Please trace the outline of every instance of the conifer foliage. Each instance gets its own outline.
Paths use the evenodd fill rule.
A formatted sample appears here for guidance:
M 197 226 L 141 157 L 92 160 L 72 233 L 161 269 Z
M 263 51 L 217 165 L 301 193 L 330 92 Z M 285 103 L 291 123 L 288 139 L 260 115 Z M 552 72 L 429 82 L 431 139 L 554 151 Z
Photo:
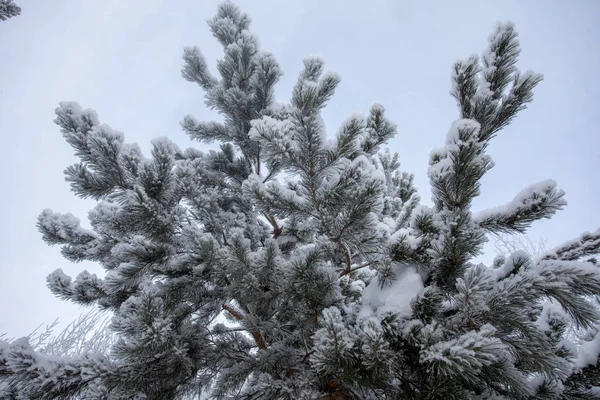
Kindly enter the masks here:
M 17 5 L 15 4 L 13 0 L 0 0 L 0 21 L 4 21 L 16 16 L 20 15 L 22 9 Z
M 59 246 L 67 261 L 97 261 L 107 272 L 103 278 L 84 271 L 74 279 L 57 270 L 48 277 L 48 288 L 59 298 L 112 311 L 115 340 L 109 353 L 54 358 L 34 352 L 26 339 L 0 344 L 0 380 L 7 399 L 177 399 L 201 397 L 223 399 L 600 399 L 597 358 L 600 348 L 597 296 L 600 292 L 600 277 L 594 256 L 600 249 L 600 231 L 586 234 L 537 258 L 520 251 L 486 266 L 472 263 L 490 234 L 523 233 L 535 221 L 550 217 L 565 206 L 564 194 L 551 179 L 527 187 L 506 205 L 480 212 L 471 211 L 472 200 L 479 195 L 482 177 L 494 165 L 487 151 L 489 143 L 530 103 L 541 75 L 516 69 L 520 46 L 513 25 L 498 24 L 483 55 L 453 65 L 451 94 L 457 101 L 459 116 L 449 129 L 444 146 L 432 152 L 428 172 L 433 194 L 431 206 L 421 205 L 410 173 L 400 172 L 398 156 L 382 148 L 397 132 L 380 104 L 345 121 L 335 135 L 327 135 L 321 113 L 341 79 L 325 70 L 320 58 L 307 58 L 287 104 L 274 103 L 274 87 L 282 73 L 273 55 L 262 51 L 249 29 L 250 18 L 231 3 L 224 2 L 208 26 L 225 51 L 213 77 L 198 47 L 185 48 L 182 76 L 205 91 L 206 105 L 222 114 L 221 122 L 204 122 L 187 115 L 180 124 L 193 140 L 221 143 L 220 151 L 181 150 L 165 137 L 154 141 L 150 157 L 144 157 L 137 145 L 125 143 L 123 134 L 100 122 L 95 112 L 73 103 L 60 103 L 55 121 L 81 161 L 65 169 L 66 179 L 77 196 L 98 200 L 88 216 L 91 229 L 83 228 L 76 216 L 44 210 L 37 223 L 46 243 Z

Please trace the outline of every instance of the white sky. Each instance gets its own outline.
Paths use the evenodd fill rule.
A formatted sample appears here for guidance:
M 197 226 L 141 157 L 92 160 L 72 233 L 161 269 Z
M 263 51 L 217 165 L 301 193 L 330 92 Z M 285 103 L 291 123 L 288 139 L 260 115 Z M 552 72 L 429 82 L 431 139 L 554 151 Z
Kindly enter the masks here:
M 374 101 L 383 103 L 400 131 L 389 147 L 400 154 L 404 169 L 414 173 L 421 196 L 428 201 L 430 194 L 426 171 L 429 151 L 443 144 L 447 129 L 458 114 L 453 99 L 448 96 L 452 61 L 482 51 L 496 20 L 515 21 L 523 49 L 520 67 L 545 74 L 545 80 L 536 91 L 535 103 L 495 140 L 489 151 L 497 166 L 485 176 L 482 196 L 477 199 L 475 210 L 504 204 L 526 185 L 551 177 L 567 192 L 568 208 L 551 220 L 535 223 L 531 238 L 545 237 L 552 246 L 600 225 L 598 170 L 600 164 L 599 113 L 600 87 L 600 0 L 463 1 L 379 0 L 246 0 L 237 2 L 253 19 L 252 29 L 259 37 L 263 50 L 274 53 L 286 74 L 276 90 L 279 102 L 288 99 L 305 55 L 324 56 L 328 68 L 342 75 L 342 83 L 324 115 L 331 135 L 343 120 L 355 112 L 365 112 Z M 76 160 L 52 120 L 58 101 L 73 100 L 98 112 L 102 121 L 125 133 L 127 142 L 138 142 L 146 151 L 152 138 L 166 135 L 183 147 L 193 145 L 182 132 L 178 123 L 188 112 L 203 120 L 216 117 L 204 108 L 202 90 L 180 78 L 182 47 L 198 44 L 213 67 L 222 52 L 204 22 L 215 14 L 217 0 L 64 0 L 60 1 L 18 0 L 23 15 L 0 23 L 0 129 L 2 153 L 0 167 L 0 333 L 23 336 L 41 323 L 50 323 L 57 317 L 68 323 L 82 311 L 77 307 L 54 298 L 45 286 L 45 276 L 58 267 L 74 277 L 85 267 L 98 274 L 99 268 L 92 264 L 73 265 L 61 258 L 58 248 L 46 247 L 35 227 L 37 215 L 45 208 L 72 213 L 84 220 L 93 203 L 72 196 L 61 172 Z

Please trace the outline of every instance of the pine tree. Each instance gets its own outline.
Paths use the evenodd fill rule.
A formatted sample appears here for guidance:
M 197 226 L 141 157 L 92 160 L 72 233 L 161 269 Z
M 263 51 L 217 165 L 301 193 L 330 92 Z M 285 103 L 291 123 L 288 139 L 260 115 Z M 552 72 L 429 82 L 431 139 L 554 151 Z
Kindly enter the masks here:
M 471 201 L 479 194 L 481 178 L 494 164 L 486 151 L 491 140 L 529 104 L 542 75 L 516 69 L 520 46 L 512 24 L 499 24 L 482 57 L 472 57 L 453 65 L 451 93 L 458 105 L 459 119 L 452 124 L 443 147 L 432 152 L 428 174 L 432 189 L 432 207 L 421 205 L 410 174 L 400 171 L 398 156 L 382 148 L 397 130 L 380 105 L 373 105 L 366 116 L 354 115 L 343 123 L 334 137 L 327 137 L 321 113 L 341 79 L 324 71 L 323 60 L 307 58 L 287 104 L 276 104 L 273 92 L 282 72 L 273 56 L 260 50 L 256 38 L 249 32 L 250 18 L 230 2 L 224 2 L 208 26 L 225 51 L 217 65 L 220 78 L 213 76 L 198 48 L 185 48 L 182 76 L 204 89 L 207 106 L 220 112 L 222 122 L 201 122 L 187 115 L 181 125 L 193 140 L 221 143 L 219 151 L 181 150 L 166 138 L 156 139 L 148 159 L 135 144 L 126 144 L 121 133 L 100 122 L 95 112 L 73 103 L 60 103 L 55 121 L 81 161 L 64 171 L 75 195 L 99 202 L 88 216 L 91 229 L 83 228 L 76 216 L 44 210 L 37 223 L 46 243 L 59 246 L 67 261 L 97 261 L 107 272 L 103 278 L 84 271 L 73 280 L 59 269 L 48 277 L 48 287 L 59 298 L 112 311 L 115 340 L 109 355 L 89 353 L 76 357 L 54 357 L 36 353 L 25 339 L 0 344 L 0 378 L 11 393 L 30 399 L 80 398 L 91 399 L 175 399 L 199 396 L 221 399 L 559 399 L 598 398 L 599 313 L 595 300 L 600 291 L 600 276 L 593 256 L 600 251 L 600 229 L 535 258 L 521 251 L 495 260 L 491 267 L 472 263 L 491 233 L 523 233 L 535 221 L 550 217 L 565 206 L 564 193 L 549 179 L 520 191 L 509 204 L 474 214 Z M 571 327 L 581 334 L 576 341 L 568 335 Z
M 4 21 L 16 16 L 20 15 L 21 11 L 21 8 L 15 4 L 13 0 L 0 0 L 0 21 Z

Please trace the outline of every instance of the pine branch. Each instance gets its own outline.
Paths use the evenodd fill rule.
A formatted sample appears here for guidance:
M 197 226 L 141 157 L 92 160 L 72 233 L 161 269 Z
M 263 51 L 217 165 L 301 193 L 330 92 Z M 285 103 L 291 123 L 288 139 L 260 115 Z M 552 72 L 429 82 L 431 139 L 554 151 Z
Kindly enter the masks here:
M 15 4 L 13 0 L 0 0 L 0 21 L 4 21 L 21 14 L 21 8 Z
M 485 153 L 485 145 L 478 141 L 481 127 L 478 122 L 468 119 L 461 119 L 452 124 L 447 136 L 446 146 L 432 153 L 428 173 L 436 201 L 437 210 L 445 209 L 455 212 L 466 210 L 470 205 L 472 201 L 480 192 L 480 180 L 483 176 L 493 165 L 490 158 Z
M 337 239 L 333 239 L 333 242 L 343 251 L 345 258 L 346 269 L 344 271 L 345 275 L 351 272 L 351 264 L 352 266 L 351 259 L 351 255 L 348 249 L 341 241 Z
M 232 141 L 232 137 L 227 127 L 223 124 L 215 122 L 198 122 L 193 116 L 187 115 L 181 123 L 183 130 L 193 139 L 195 139 L 205 143 L 212 143 L 213 141 L 218 140 L 226 143 Z
M 564 208 L 567 203 L 563 198 L 565 194 L 562 190 L 558 189 L 556 182 L 550 180 L 546 180 L 530 186 L 525 189 L 515 196 L 511 202 L 505 205 L 477 213 L 473 215 L 474 222 L 490 233 L 524 233 L 529 226 L 535 221 L 543 219 L 549 219 L 558 211 Z
M 57 358 L 47 357 L 35 353 L 25 338 L 11 343 L 4 353 L 5 360 L 0 362 L 0 379 L 9 379 L 8 388 L 16 388 L 18 392 L 31 398 L 42 399 L 68 399 L 83 392 L 92 382 L 98 380 L 103 373 L 108 372 L 101 359 L 91 359 L 87 357 L 65 360 Z
M 542 258 L 546 260 L 560 260 L 571 261 L 580 259 L 587 256 L 592 256 L 600 253 L 600 229 L 599 229 L 592 233 L 587 232 L 582 234 L 579 238 L 569 241 L 558 247 L 546 253 Z
M 340 277 L 342 277 L 350 274 L 356 271 L 373 265 L 377 263 L 377 261 L 369 261 L 371 262 L 367 262 L 355 267 L 350 268 L 345 270 L 340 273 Z
M 212 76 L 208 70 L 205 60 L 200 51 L 197 47 L 189 47 L 184 49 L 184 56 L 183 54 L 184 66 L 181 72 L 183 78 L 191 82 L 195 82 L 206 90 L 212 89 L 216 85 L 217 81 Z

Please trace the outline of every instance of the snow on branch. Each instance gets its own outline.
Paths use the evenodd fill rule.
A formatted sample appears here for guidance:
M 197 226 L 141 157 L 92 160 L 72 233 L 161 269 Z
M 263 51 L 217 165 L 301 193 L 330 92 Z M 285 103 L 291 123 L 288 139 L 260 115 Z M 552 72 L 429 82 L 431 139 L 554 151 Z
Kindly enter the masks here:
M 484 65 L 483 74 L 485 81 L 489 83 L 489 89 L 492 93 L 493 99 L 499 99 L 502 94 L 510 83 L 511 77 L 517 70 L 515 66 L 519 55 L 521 51 L 517 34 L 512 23 L 499 23 L 496 27 L 495 31 L 489 36 L 489 46 L 486 52 L 484 52 L 482 59 Z
M 242 11 L 233 3 L 229 1 L 224 1 L 219 5 L 217 14 L 207 22 L 215 38 L 225 47 L 226 47 L 233 43 L 241 36 L 243 32 L 247 32 L 249 28 L 251 21 L 250 17 Z
M 529 71 L 522 73 L 515 67 L 520 53 L 520 46 L 514 26 L 510 23 L 498 24 L 494 32 L 489 38 L 488 48 L 483 52 L 482 57 L 474 55 L 465 60 L 458 61 L 453 65 L 451 95 L 456 99 L 461 118 L 473 119 L 481 124 L 481 130 L 479 135 L 480 141 L 487 142 L 500 130 L 508 125 L 520 111 L 524 110 L 533 98 L 533 90 L 543 79 L 542 75 Z
M 58 244 L 77 244 L 86 243 L 96 238 L 95 233 L 87 230 L 80 227 L 80 220 L 76 217 L 69 213 L 64 214 L 56 213 L 49 209 L 45 209 L 38 218 L 37 225 L 43 236 L 44 241 L 51 245 Z
M 481 370 L 491 366 L 505 363 L 507 345 L 494 336 L 496 329 L 487 323 L 481 327 L 479 331 L 469 331 L 458 337 L 446 342 L 438 342 L 422 351 L 420 357 L 420 362 L 427 365 L 428 372 L 439 378 L 452 377 L 476 385 L 481 384 Z
M 366 134 L 363 140 L 362 148 L 367 153 L 373 154 L 378 150 L 380 145 L 386 142 L 396 134 L 397 130 L 397 125 L 385 117 L 385 109 L 383 105 L 379 104 L 374 104 L 370 109 L 369 115 L 366 121 Z
M 80 157 L 89 154 L 89 148 L 86 139 L 86 135 L 96 126 L 100 125 L 97 113 L 93 110 L 89 109 L 84 109 L 76 102 L 60 102 L 58 107 L 55 110 L 56 118 L 54 122 L 61 127 L 61 131 L 66 140 L 76 151 L 76 155 Z
M 14 390 L 25 398 L 47 399 L 64 398 L 72 398 L 83 390 L 107 371 L 104 356 L 84 356 L 79 358 L 47 356 L 36 352 L 31 346 L 27 338 L 23 338 L 11 342 L 0 354 L 0 375 L 8 376 L 5 388 L 0 388 L 3 392 L 7 389 Z
M 303 112 L 312 112 L 317 111 L 324 107 L 327 101 L 332 97 L 337 86 L 340 82 L 340 78 L 337 74 L 330 72 L 323 74 L 323 70 L 324 62 L 320 58 L 314 57 L 304 59 L 304 70 L 301 72 L 292 94 L 292 106 Z
M 600 291 L 600 272 L 593 264 L 573 261 L 551 260 L 542 260 L 526 274 L 534 278 L 533 284 L 528 290 L 540 290 L 545 296 L 555 299 L 573 319 L 577 327 L 581 326 L 585 329 L 592 328 L 600 321 L 600 313 L 596 305 L 589 301 L 585 296 L 596 296 Z
M 363 117 L 359 115 L 354 115 L 343 122 L 337 134 L 336 141 L 336 156 L 350 158 L 357 150 L 360 144 L 359 142 L 363 133 L 365 126 L 365 122 Z
M 274 101 L 274 89 L 275 85 L 279 80 L 282 75 L 279 65 L 273 55 L 269 53 L 262 53 L 257 56 L 256 74 L 252 81 L 252 85 L 255 91 L 255 96 L 258 109 L 265 109 L 271 105 Z
M 543 75 L 532 71 L 527 71 L 523 73 L 516 72 L 514 77 L 512 86 L 508 93 L 503 96 L 501 104 L 490 127 L 486 132 L 488 138 L 493 136 L 497 132 L 508 125 L 519 112 L 527 108 L 527 104 L 533 100 L 533 90 L 543 79 Z
M 565 192 L 557 188 L 556 182 L 552 180 L 546 180 L 530 186 L 526 188 L 516 195 L 512 201 L 504 205 L 479 212 L 473 214 L 473 220 L 482 228 L 491 233 L 524 233 L 531 223 L 537 220 L 549 218 L 559 210 L 563 209 L 567 202 L 563 199 Z
M 462 60 L 455 63 L 453 67 L 451 79 L 452 79 L 452 83 L 451 94 L 456 100 L 461 112 L 461 117 L 467 119 L 473 117 L 473 107 L 472 100 L 477 92 L 478 86 L 477 77 L 480 71 L 479 58 L 477 55 L 473 55 L 466 60 Z
M 196 46 L 184 48 L 184 56 L 183 54 L 184 66 L 181 72 L 183 78 L 191 82 L 195 82 L 203 88 L 206 89 L 210 89 L 218 82 L 210 73 L 204 57 Z
M 600 253 L 600 228 L 592 233 L 586 232 L 582 234 L 577 238 L 569 241 L 551 250 L 544 255 L 543 259 L 549 260 L 551 259 L 571 261 L 581 259 L 582 257 L 595 255 Z
M 53 121 L 61 127 L 61 131 L 65 139 L 75 151 L 75 155 L 79 158 L 80 162 L 68 167 L 65 171 L 66 179 L 71 185 L 72 190 L 80 197 L 98 199 L 113 192 L 118 189 L 128 189 L 131 185 L 130 179 L 136 175 L 137 162 L 141 155 L 134 146 L 124 145 L 124 135 L 105 124 L 100 124 L 97 114 L 91 109 L 82 109 L 77 102 L 61 102 L 55 111 L 57 118 Z
M 213 142 L 214 140 L 227 141 L 231 141 L 232 139 L 231 135 L 226 126 L 221 123 L 213 122 L 201 122 L 197 120 L 192 116 L 187 115 L 181 123 L 183 130 L 189 135 L 191 139 L 195 139 L 202 142 L 209 143 Z
M 48 289 L 58 297 L 84 305 L 88 305 L 98 300 L 106 295 L 105 289 L 105 285 L 103 280 L 85 270 L 80 273 L 74 281 L 59 268 L 46 277 Z
M 493 167 L 493 162 L 489 156 L 485 154 L 483 145 L 479 140 L 481 126 L 475 119 L 462 119 L 454 122 L 448 132 L 445 146 L 430 153 L 430 165 L 428 172 L 434 195 L 439 206 L 443 206 L 449 209 L 463 209 L 469 206 L 473 198 L 480 194 L 480 180 L 487 171 Z

